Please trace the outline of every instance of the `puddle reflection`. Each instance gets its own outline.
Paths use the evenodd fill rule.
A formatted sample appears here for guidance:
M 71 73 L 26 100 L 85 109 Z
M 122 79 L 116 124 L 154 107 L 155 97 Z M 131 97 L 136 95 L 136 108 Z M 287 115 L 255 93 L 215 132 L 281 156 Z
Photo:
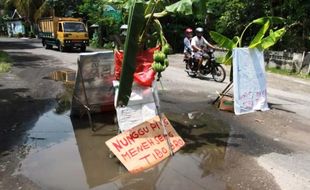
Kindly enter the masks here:
M 75 79 L 76 72 L 74 70 L 68 69 L 62 69 L 64 70 L 55 71 L 49 74 L 48 78 L 52 79 L 52 80 L 65 82 L 70 83 L 74 83 Z
M 229 135 L 229 128 L 219 121 L 214 120 L 203 113 L 194 113 L 190 119 L 187 114 L 166 114 L 176 129 L 188 144 L 173 156 L 165 160 L 153 168 L 137 174 L 129 174 L 127 171 L 117 159 L 108 157 L 110 153 L 104 142 L 116 135 L 116 127 L 112 124 L 106 125 L 99 130 L 92 134 L 89 128 L 84 128 L 88 125 L 87 121 L 73 121 L 77 143 L 89 187 L 99 189 L 109 187 L 109 189 L 204 189 L 208 188 L 215 189 L 227 189 L 226 184 L 213 175 L 216 169 L 219 169 L 224 164 L 225 152 Z M 101 122 L 96 122 L 97 126 L 100 126 Z
M 68 114 L 58 115 L 51 111 L 42 116 L 33 129 L 29 133 L 28 144 L 32 146 L 22 163 L 17 174 L 22 174 L 41 186 L 45 189 L 119 189 L 176 189 L 180 190 L 197 189 L 228 189 L 225 182 L 221 180 L 216 174 L 216 170 L 220 169 L 224 164 L 225 152 L 229 135 L 229 128 L 219 121 L 214 119 L 206 114 L 202 113 L 183 114 L 166 114 L 174 127 L 186 142 L 186 146 L 184 147 L 172 157 L 165 160 L 156 166 L 143 172 L 136 174 L 129 174 L 124 166 L 114 157 L 110 158 L 110 152 L 105 144 L 106 141 L 116 135 L 117 129 L 113 123 L 114 117 L 114 113 L 104 115 L 95 115 L 93 118 L 94 124 L 98 130 L 96 132 L 92 132 L 89 126 L 88 120 L 83 118 L 68 118 Z

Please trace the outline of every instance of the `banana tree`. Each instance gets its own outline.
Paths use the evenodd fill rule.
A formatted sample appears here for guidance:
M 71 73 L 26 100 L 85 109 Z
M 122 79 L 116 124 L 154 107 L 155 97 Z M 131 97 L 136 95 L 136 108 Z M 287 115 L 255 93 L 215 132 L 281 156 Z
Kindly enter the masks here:
M 256 24 L 257 25 L 261 25 L 260 29 L 250 43 L 248 47 L 251 48 L 257 48 L 263 51 L 264 50 L 274 45 L 280 40 L 287 30 L 288 26 L 285 26 L 279 29 L 277 29 L 276 25 L 279 24 L 284 24 L 285 21 L 286 20 L 280 17 L 262 17 L 252 21 L 252 22 L 247 25 L 240 36 L 236 36 L 232 39 L 229 38 L 217 32 L 213 31 L 210 32 L 210 35 L 213 40 L 220 46 L 228 50 L 227 54 L 226 55 L 221 61 L 223 63 L 228 64 L 226 63 L 231 64 L 232 62 L 232 52 L 233 48 L 239 47 L 243 47 L 242 39 L 245 33 L 249 27 Z
M 168 14 L 179 14 L 188 15 L 193 13 L 193 3 L 197 3 L 202 2 L 197 0 L 181 0 L 175 3 L 166 5 L 170 1 L 158 0 L 151 0 L 147 1 L 139 0 L 132 0 L 128 1 L 118 0 L 111 0 L 111 3 L 124 3 L 124 9 L 129 8 L 127 37 L 126 37 L 124 49 L 124 57 L 122 67 L 122 71 L 120 79 L 119 92 L 117 102 L 117 106 L 127 106 L 131 92 L 134 74 L 136 66 L 136 54 L 146 48 L 147 48 L 149 39 L 153 37 L 156 39 L 156 46 L 162 47 L 160 51 L 154 53 L 154 62 L 152 66 L 153 69 L 160 74 L 168 65 L 167 53 L 169 52 L 169 46 L 162 30 L 162 27 L 159 18 L 166 16 Z

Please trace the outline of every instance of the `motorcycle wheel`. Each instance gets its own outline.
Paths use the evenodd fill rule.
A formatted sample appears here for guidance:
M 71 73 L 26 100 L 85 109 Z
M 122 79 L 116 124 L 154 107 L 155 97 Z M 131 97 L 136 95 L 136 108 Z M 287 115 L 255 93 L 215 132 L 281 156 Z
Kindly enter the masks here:
M 216 65 L 213 69 L 212 74 L 211 72 L 213 79 L 217 82 L 222 82 L 224 81 L 226 77 L 226 73 L 224 68 L 220 64 L 216 64 Z
M 186 70 L 186 71 L 188 75 L 188 76 L 192 77 L 196 77 L 196 72 L 194 72 L 191 70 Z
M 192 66 L 190 61 L 185 61 L 186 68 L 185 71 L 187 72 L 188 76 L 192 77 L 196 77 L 196 73 L 192 71 Z

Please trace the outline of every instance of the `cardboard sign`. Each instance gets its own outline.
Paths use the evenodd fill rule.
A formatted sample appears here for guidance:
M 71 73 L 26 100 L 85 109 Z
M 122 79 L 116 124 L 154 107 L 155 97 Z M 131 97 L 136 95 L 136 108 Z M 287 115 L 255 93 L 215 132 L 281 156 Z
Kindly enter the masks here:
M 224 95 L 224 96 L 220 98 L 219 107 L 220 110 L 225 111 L 233 112 L 234 110 L 234 106 L 233 97 L 227 96 L 229 95 Z
M 267 93 L 265 73 L 264 58 L 263 52 L 257 49 L 241 48 L 234 48 L 233 51 L 233 68 L 234 76 L 233 74 L 234 88 L 234 110 L 236 115 L 238 115 L 253 112 L 256 110 L 264 111 L 269 110 L 267 102 Z
M 107 51 L 105 52 L 81 53 L 78 62 L 78 67 L 76 77 L 71 109 L 71 115 L 78 115 L 84 107 L 80 104 L 82 103 L 87 106 L 85 96 L 83 90 L 82 78 L 83 76 L 84 85 L 89 106 L 91 108 L 91 112 L 95 112 L 95 113 L 114 110 L 114 89 L 113 85 L 114 75 L 114 55 L 112 51 Z
M 167 137 L 169 138 L 173 152 L 175 152 L 185 145 L 185 143 L 181 137 L 177 133 L 172 126 L 167 118 L 163 115 L 163 120 L 167 130 L 168 135 L 165 138 L 164 134 L 164 130 L 161 124 L 158 115 L 150 120 L 146 121 L 139 125 L 116 136 L 106 142 L 106 144 L 109 148 L 124 165 L 130 173 L 135 173 L 144 170 L 153 166 L 166 158 L 170 155 L 170 150 L 166 138 Z
M 128 105 L 123 107 L 116 107 L 117 116 L 118 124 L 119 128 L 122 132 L 132 128 L 156 116 L 157 115 L 156 110 L 155 99 L 153 95 L 154 92 L 155 97 L 159 97 L 158 96 L 157 86 L 156 81 L 154 81 L 152 87 L 146 87 L 133 83 L 131 95 L 129 99 Z M 119 84 L 118 81 L 114 83 L 116 87 L 115 94 L 115 103 L 117 98 L 118 92 L 118 88 Z

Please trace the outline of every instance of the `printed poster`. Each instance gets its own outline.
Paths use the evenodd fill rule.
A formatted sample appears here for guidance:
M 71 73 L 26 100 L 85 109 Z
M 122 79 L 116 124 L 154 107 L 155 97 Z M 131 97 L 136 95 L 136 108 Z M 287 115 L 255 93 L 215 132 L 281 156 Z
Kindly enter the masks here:
M 81 53 L 78 59 L 78 67 L 76 77 L 71 109 L 71 115 L 80 115 L 81 110 L 85 110 L 81 104 L 86 105 L 88 100 L 89 107 L 91 108 L 91 112 L 96 113 L 107 111 L 114 111 L 114 89 L 113 85 L 114 75 L 114 56 L 113 51 L 107 51 L 103 52 Z M 83 81 L 87 98 L 87 101 L 86 100 L 83 89 Z

